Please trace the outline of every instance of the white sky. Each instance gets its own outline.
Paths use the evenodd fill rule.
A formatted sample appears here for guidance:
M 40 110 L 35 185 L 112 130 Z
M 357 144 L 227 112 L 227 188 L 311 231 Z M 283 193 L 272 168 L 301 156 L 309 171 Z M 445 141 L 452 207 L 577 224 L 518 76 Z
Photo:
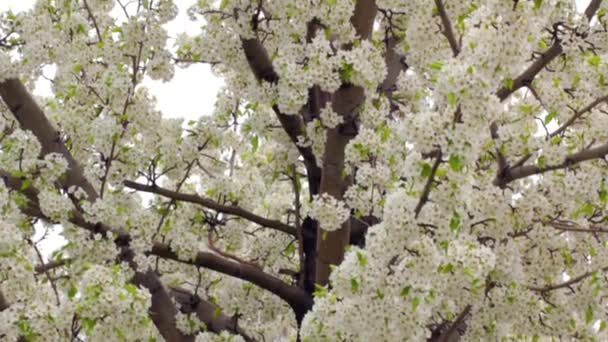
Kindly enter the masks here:
M 208 65 L 198 64 L 185 69 L 175 68 L 175 76 L 172 81 L 165 83 L 148 79 L 143 82 L 157 99 L 158 107 L 163 113 L 165 117 L 183 117 L 187 120 L 210 114 L 213 109 L 216 95 L 223 82 L 212 74 Z M 168 45 L 172 47 L 174 38 L 178 33 L 185 32 L 194 35 L 199 31 L 199 24 L 190 21 L 186 13 L 187 8 L 194 4 L 197 0 L 173 0 L 179 9 L 178 17 L 167 25 L 170 39 Z M 27 10 L 33 7 L 36 0 L 0 0 L 0 12 L 10 9 L 15 12 Z M 36 84 L 36 93 L 40 95 L 50 95 L 50 84 L 47 80 Z M 43 73 L 47 76 L 52 76 L 53 70 L 49 69 Z

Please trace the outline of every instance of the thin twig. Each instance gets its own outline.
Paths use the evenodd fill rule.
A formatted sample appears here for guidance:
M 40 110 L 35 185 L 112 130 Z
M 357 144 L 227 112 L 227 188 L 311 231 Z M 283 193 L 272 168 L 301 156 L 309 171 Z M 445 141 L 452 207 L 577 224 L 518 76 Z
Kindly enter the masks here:
M 431 170 L 431 174 L 429 176 L 426 183 L 421 196 L 415 208 L 415 217 L 417 218 L 424 205 L 425 205 L 429 198 L 430 191 L 431 191 L 435 176 L 439 166 L 442 161 L 442 154 L 441 150 L 436 150 L 434 154 L 436 158 Z

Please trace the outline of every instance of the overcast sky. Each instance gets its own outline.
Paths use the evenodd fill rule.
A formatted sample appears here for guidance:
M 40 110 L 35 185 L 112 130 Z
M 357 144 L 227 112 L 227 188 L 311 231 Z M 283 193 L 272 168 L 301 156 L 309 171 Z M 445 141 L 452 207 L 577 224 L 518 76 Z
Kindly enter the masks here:
M 216 94 L 222 83 L 221 79 L 214 76 L 207 65 L 193 65 L 186 69 L 176 68 L 175 76 L 173 80 L 167 83 L 147 79 L 144 83 L 157 99 L 159 109 L 163 112 L 165 117 L 184 117 L 189 119 L 204 115 L 210 114 L 213 109 Z M 198 32 L 200 23 L 191 22 L 188 18 L 185 10 L 197 0 L 173 0 L 178 5 L 179 11 L 178 17 L 166 26 L 170 37 L 174 37 L 181 32 L 187 32 L 194 35 Z M 10 9 L 15 12 L 27 10 L 33 7 L 36 0 L 0 0 L 0 12 Z M 40 95 L 50 95 L 50 89 L 48 81 L 42 81 L 36 84 L 36 93 Z M 48 69 L 43 73 L 47 76 L 52 76 L 52 69 Z M 172 39 L 168 44 L 173 45 Z

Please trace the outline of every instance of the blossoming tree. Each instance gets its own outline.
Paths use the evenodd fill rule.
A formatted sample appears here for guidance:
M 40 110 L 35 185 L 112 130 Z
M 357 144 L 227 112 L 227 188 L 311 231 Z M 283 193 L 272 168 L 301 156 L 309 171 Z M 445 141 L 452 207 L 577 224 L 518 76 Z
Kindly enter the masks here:
M 607 266 L 608 138 L 608 25 L 606 1 L 534 0 L 243 0 L 199 1 L 188 13 L 203 26 L 197 36 L 180 35 L 171 47 L 163 25 L 175 18 L 177 8 L 171 0 L 39 0 L 31 12 L 0 14 L 0 341 L 336 341 L 575 340 L 607 340 Z M 142 81 L 147 77 L 170 82 L 175 66 L 183 67 L 206 62 L 225 83 L 213 111 L 190 121 L 163 118 Z M 46 259 L 34 232 L 59 229 L 67 242 Z M 55 65 L 51 97 L 34 97 L 31 91 L 44 66 Z

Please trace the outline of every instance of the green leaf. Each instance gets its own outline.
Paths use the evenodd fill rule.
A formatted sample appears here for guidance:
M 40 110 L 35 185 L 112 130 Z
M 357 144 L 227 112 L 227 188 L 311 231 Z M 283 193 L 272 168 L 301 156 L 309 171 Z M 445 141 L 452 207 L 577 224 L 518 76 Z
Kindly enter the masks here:
M 20 191 L 23 191 L 29 188 L 31 184 L 31 179 L 24 179 L 21 184 L 20 187 Z
M 137 287 L 132 284 L 128 283 L 124 285 L 124 287 L 126 291 L 130 294 L 134 296 L 137 292 Z
M 221 315 L 222 311 L 221 307 L 217 306 L 214 310 L 212 314 L 212 317 L 215 318 L 219 317 Z
M 259 144 L 259 139 L 257 135 L 255 135 L 251 138 L 250 143 L 251 143 L 253 152 L 256 152 L 258 148 Z
M 463 162 L 460 156 L 459 156 L 455 154 L 451 154 L 448 160 L 448 163 L 451 169 L 458 172 L 462 170 L 464 166 Z
M 350 282 L 351 286 L 351 290 L 353 293 L 357 293 L 359 290 L 359 283 L 356 278 L 351 278 Z
M 587 324 L 591 323 L 593 319 L 594 315 L 593 312 L 593 308 L 590 306 L 588 306 L 586 311 L 585 314 L 585 320 Z
M 76 295 L 78 291 L 76 287 L 73 285 L 69 288 L 68 293 L 68 297 L 69 299 L 73 299 Z
M 522 113 L 526 114 L 530 114 L 534 112 L 534 106 L 530 105 L 523 105 L 519 106 L 519 110 L 520 109 Z
M 454 265 L 451 263 L 447 263 L 449 264 L 443 264 L 438 267 L 437 272 L 440 273 L 445 274 L 452 273 L 454 270 Z
M 406 286 L 401 290 L 400 295 L 402 297 L 407 297 L 409 294 L 411 290 L 411 286 Z
M 575 210 L 573 214 L 572 213 L 573 218 L 577 218 L 581 216 L 581 215 L 592 216 L 594 212 L 594 208 L 593 204 L 587 202 L 583 204 L 579 207 L 579 208 Z
M 562 140 L 561 136 L 557 135 L 559 136 L 554 136 L 550 141 L 551 145 L 558 145 L 560 144 Z
M 601 58 L 599 55 L 591 54 L 587 57 L 587 62 L 592 66 L 599 66 L 601 62 Z
M 507 88 L 508 90 L 512 90 L 514 86 L 514 80 L 510 78 L 507 78 L 503 80 L 503 83 L 506 89 Z
M 451 92 L 447 94 L 448 103 L 449 105 L 455 107 L 457 103 L 457 99 L 456 95 L 452 92 Z
M 231 0 L 222 0 L 219 7 L 220 10 L 223 10 L 229 5 L 230 1 Z
M 441 70 L 444 65 L 444 63 L 440 61 L 436 61 L 434 62 L 433 62 L 428 65 L 430 69 L 437 70 Z
M 546 160 L 545 156 L 540 156 L 537 160 L 537 166 L 542 169 L 543 168 L 546 166 Z
M 341 80 L 345 83 L 350 83 L 354 74 L 355 70 L 354 69 L 354 65 L 351 63 L 343 63 L 341 67 L 340 68 L 339 72 Z
M 80 321 L 85 330 L 87 334 L 91 334 L 91 333 L 94 328 L 96 324 L 96 319 L 86 318 L 88 317 L 82 317 Z
M 451 232 L 457 233 L 460 227 L 461 223 L 461 217 L 459 213 L 455 211 L 454 212 L 449 224 Z
M 414 297 L 412 300 L 412 310 L 415 311 L 419 305 L 420 303 L 420 298 L 418 297 Z
M 321 298 L 326 296 L 328 292 L 327 288 L 318 284 L 315 283 L 314 288 L 315 286 L 315 289 L 313 293 L 313 297 L 317 298 Z
M 422 169 L 421 172 L 421 176 L 425 178 L 428 178 L 431 174 L 432 173 L 432 169 L 431 165 L 425 162 L 422 162 L 421 165 Z
M 556 118 L 558 114 L 557 111 L 553 110 L 546 115 L 544 122 L 545 124 L 549 124 L 552 120 Z
M 361 267 L 365 267 L 367 264 L 367 258 L 363 252 L 359 251 L 357 251 L 356 254 L 358 262 Z
M 534 0 L 534 10 L 538 10 L 542 6 L 543 0 Z

